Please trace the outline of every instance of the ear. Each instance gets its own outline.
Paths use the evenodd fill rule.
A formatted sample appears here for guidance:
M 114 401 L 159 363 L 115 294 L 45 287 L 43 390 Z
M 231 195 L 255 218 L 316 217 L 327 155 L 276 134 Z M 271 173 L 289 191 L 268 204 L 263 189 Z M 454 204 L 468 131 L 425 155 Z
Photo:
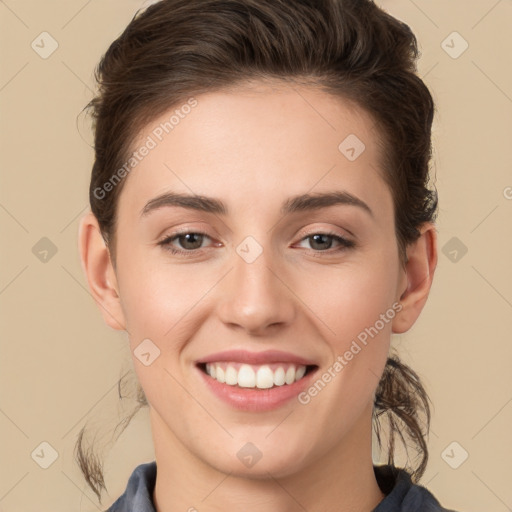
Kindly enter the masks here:
M 96 218 L 90 210 L 80 221 L 79 230 L 79 250 L 82 268 L 86 276 L 91 294 L 99 307 L 105 322 L 115 330 L 125 330 L 125 320 L 120 301 L 116 276 L 111 260 L 109 251 L 104 241 Z
M 437 234 L 433 223 L 427 222 L 420 227 L 420 237 L 407 247 L 407 260 L 401 286 L 401 295 L 399 299 L 402 308 L 394 318 L 392 324 L 392 333 L 402 333 L 408 331 L 418 318 L 427 300 L 432 284 L 437 261 Z

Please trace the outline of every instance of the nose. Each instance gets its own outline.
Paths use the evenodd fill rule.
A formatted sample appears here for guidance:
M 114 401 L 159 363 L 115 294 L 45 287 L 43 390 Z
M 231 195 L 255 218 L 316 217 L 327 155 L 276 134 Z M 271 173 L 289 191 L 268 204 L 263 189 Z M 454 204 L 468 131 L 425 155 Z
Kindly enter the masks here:
M 219 300 L 217 310 L 219 317 L 224 324 L 233 329 L 243 330 L 252 335 L 267 335 L 280 326 L 281 328 L 292 323 L 296 314 L 296 306 L 294 300 L 294 296 L 289 287 L 281 265 L 277 264 L 270 249 L 265 249 L 254 261 L 248 262 L 235 251 L 232 260 L 233 268 L 221 282 L 222 287 L 219 291 Z

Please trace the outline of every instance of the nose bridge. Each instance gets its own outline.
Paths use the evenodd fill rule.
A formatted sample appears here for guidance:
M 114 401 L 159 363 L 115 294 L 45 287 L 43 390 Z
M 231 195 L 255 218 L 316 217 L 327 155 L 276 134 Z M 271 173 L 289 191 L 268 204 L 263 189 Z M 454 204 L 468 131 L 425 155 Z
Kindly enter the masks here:
M 232 255 L 233 270 L 228 274 L 226 285 L 223 290 L 219 314 L 222 321 L 227 324 L 237 325 L 250 332 L 263 332 L 269 325 L 284 324 L 291 322 L 294 312 L 293 298 L 279 277 L 279 255 L 273 252 L 268 236 L 264 245 L 249 235 L 235 249 Z

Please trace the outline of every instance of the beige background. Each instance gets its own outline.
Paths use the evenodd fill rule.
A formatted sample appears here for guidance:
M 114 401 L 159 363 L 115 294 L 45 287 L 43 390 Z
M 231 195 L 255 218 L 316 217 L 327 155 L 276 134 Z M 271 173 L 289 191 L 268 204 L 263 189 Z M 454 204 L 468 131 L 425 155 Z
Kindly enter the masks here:
M 88 418 L 101 426 L 115 420 L 118 404 L 116 384 L 120 373 L 132 367 L 124 334 L 106 328 L 87 289 L 77 254 L 77 221 L 88 205 L 88 184 L 92 159 L 90 131 L 78 114 L 92 96 L 94 68 L 102 54 L 130 20 L 143 0 L 0 0 L 1 30 L 0 120 L 2 184 L 0 194 L 2 245 L 0 272 L 1 335 L 0 460 L 0 510 L 5 512 L 46 511 L 95 511 L 108 507 L 122 492 L 135 465 L 154 459 L 146 408 L 141 411 L 105 458 L 106 482 L 110 493 L 99 507 L 72 458 L 76 434 Z M 512 227 L 512 0 L 490 0 L 382 0 L 378 3 L 411 26 L 423 48 L 418 70 L 432 90 L 438 109 L 434 130 L 435 166 L 440 203 L 438 224 L 440 255 L 435 283 L 425 311 L 413 330 L 394 339 L 404 359 L 420 373 L 435 405 L 430 442 L 431 459 L 423 482 L 445 506 L 464 512 L 502 512 L 512 509 L 511 463 L 512 377 Z M 45 30 L 59 43 L 56 51 L 44 60 L 30 45 Z M 59 455 L 47 470 L 39 466 L 42 442 L 48 442 Z M 37 255 L 43 236 L 51 240 L 57 252 L 42 262 Z M 456 469 L 449 466 L 461 461 L 465 449 L 470 457 Z M 455 440 L 455 449 L 443 457 L 444 450 Z M 470 47 L 455 59 L 466 40 Z M 468 249 L 462 256 L 461 243 Z M 51 452 L 43 446 L 46 458 Z

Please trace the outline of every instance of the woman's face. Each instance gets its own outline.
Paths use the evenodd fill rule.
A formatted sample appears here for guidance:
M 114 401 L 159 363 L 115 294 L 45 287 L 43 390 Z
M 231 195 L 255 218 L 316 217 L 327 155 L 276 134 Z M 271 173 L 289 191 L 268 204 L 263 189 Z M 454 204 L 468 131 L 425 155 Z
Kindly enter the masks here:
M 128 332 L 135 370 L 149 402 L 157 458 L 187 453 L 215 469 L 236 474 L 285 476 L 328 456 L 338 457 L 369 443 L 374 393 L 386 362 L 393 324 L 400 308 L 399 300 L 406 283 L 399 263 L 391 193 L 382 178 L 377 132 L 371 118 L 360 109 L 312 88 L 256 84 L 251 88 L 201 95 L 188 107 L 179 105 L 146 127 L 132 148 L 139 151 L 140 160 L 129 174 L 119 200 L 116 248 L 116 281 L 124 324 Z M 217 382 L 197 365 L 212 357 L 224 371 L 215 370 L 219 379 L 240 379 L 241 386 Z M 288 369 L 296 357 L 309 366 L 304 378 Z M 249 357 L 277 350 L 283 355 L 264 355 L 260 361 Z M 187 196 L 179 205 L 166 193 Z M 313 199 L 330 193 L 331 200 Z M 228 356 L 216 353 L 241 350 Z M 262 388 L 252 388 L 257 378 Z

